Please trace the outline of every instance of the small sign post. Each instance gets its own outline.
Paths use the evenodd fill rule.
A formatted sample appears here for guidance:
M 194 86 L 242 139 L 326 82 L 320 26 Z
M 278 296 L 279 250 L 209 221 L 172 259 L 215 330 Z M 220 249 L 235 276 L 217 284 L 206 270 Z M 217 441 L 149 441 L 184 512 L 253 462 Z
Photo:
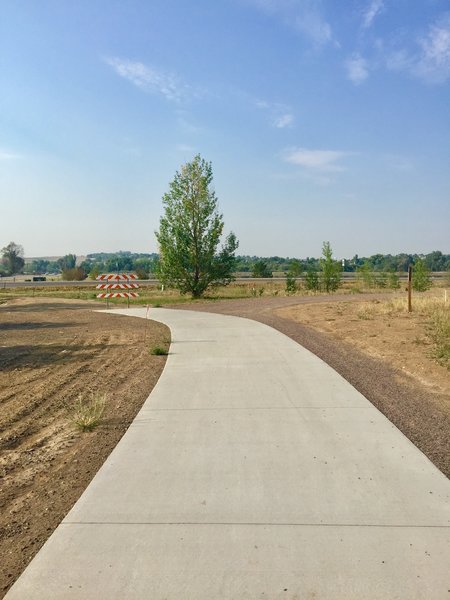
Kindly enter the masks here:
M 132 281 L 137 279 L 137 275 L 130 273 L 125 273 L 121 274 L 101 274 L 95 278 L 102 283 L 97 284 L 96 289 L 105 290 L 134 290 L 139 288 L 139 284 Z M 107 308 L 109 308 L 108 300 L 111 298 L 120 297 L 127 298 L 127 306 L 129 309 L 130 302 L 130 298 L 135 298 L 139 296 L 138 292 L 130 291 L 124 291 L 116 292 L 106 291 L 97 294 L 97 298 L 105 298 Z
M 409 265 L 408 270 L 408 313 L 412 312 L 412 265 Z

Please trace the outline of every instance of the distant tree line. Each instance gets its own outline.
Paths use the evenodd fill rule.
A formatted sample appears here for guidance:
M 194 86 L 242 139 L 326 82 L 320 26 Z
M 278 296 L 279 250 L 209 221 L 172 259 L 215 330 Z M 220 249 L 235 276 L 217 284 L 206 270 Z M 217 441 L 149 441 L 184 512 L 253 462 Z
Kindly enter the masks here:
M 76 254 L 68 254 L 54 261 L 40 258 L 25 263 L 23 247 L 11 241 L 2 251 L 2 257 L 0 263 L 0 276 L 22 273 L 27 274 L 62 274 L 65 279 L 83 279 L 89 276 L 94 279 L 99 273 L 114 272 L 135 272 L 142 279 L 156 276 L 158 271 L 159 255 L 155 253 L 133 253 L 129 251 L 120 251 L 116 253 L 90 253 L 78 266 Z M 411 254 L 386 255 L 378 254 L 367 257 L 360 257 L 356 254 L 353 258 L 333 261 L 339 265 L 341 272 L 356 272 L 370 287 L 385 279 L 389 280 L 390 274 L 407 272 L 409 264 L 429 272 L 450 271 L 450 255 L 435 251 L 425 255 Z M 314 282 L 315 274 L 322 272 L 323 258 L 308 257 L 304 259 L 274 256 L 269 257 L 245 256 L 237 255 L 235 261 L 235 273 L 247 273 L 255 277 L 272 277 L 274 273 L 295 278 L 301 276 Z
M 140 279 L 145 279 L 155 276 L 158 268 L 159 259 L 159 255 L 155 253 L 134 253 L 127 251 L 120 251 L 116 253 L 98 253 L 88 254 L 86 258 L 80 265 L 87 275 L 94 279 L 99 273 L 133 272 L 137 274 Z
M 444 254 L 440 251 L 434 251 L 428 254 L 406 254 L 390 255 L 377 254 L 367 257 L 360 257 L 356 254 L 352 259 L 345 258 L 340 260 L 343 272 L 356 272 L 363 268 L 377 272 L 407 272 L 409 265 L 415 265 L 420 259 L 424 264 L 425 268 L 433 272 L 446 271 L 450 270 L 450 254 Z M 269 257 L 243 256 L 237 255 L 236 260 L 236 273 L 255 273 L 255 276 L 263 276 L 256 274 L 262 271 L 269 273 L 286 273 L 295 270 L 299 273 L 311 270 L 320 272 L 320 258 L 308 257 L 304 259 L 274 256 Z

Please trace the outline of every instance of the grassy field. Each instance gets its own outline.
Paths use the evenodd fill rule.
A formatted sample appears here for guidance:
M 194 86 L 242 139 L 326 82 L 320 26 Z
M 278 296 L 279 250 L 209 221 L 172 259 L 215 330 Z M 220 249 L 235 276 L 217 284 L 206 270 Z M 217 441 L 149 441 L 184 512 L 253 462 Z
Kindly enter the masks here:
M 286 284 L 284 279 L 276 279 L 272 281 L 264 280 L 260 282 L 236 282 L 228 286 L 219 287 L 208 291 L 203 300 L 215 300 L 285 296 L 289 295 L 300 296 L 316 296 L 322 293 L 305 290 L 302 286 L 293 294 L 288 294 L 286 290 Z M 85 285 L 81 286 L 57 286 L 0 288 L 0 300 L 17 297 L 37 297 L 93 300 L 97 300 L 98 291 L 93 283 L 92 288 Z M 130 300 L 130 304 L 140 304 L 163 305 L 186 302 L 196 302 L 187 295 L 181 295 L 177 290 L 169 289 L 162 290 L 161 286 L 153 284 L 142 284 L 138 291 L 140 297 Z M 366 288 L 357 281 L 344 281 L 339 290 L 339 294 L 363 294 L 373 292 L 396 291 L 378 288 Z M 118 298 L 109 300 L 109 303 L 121 305 L 128 304 L 126 299 Z M 98 300 L 99 303 L 107 304 L 105 300 Z

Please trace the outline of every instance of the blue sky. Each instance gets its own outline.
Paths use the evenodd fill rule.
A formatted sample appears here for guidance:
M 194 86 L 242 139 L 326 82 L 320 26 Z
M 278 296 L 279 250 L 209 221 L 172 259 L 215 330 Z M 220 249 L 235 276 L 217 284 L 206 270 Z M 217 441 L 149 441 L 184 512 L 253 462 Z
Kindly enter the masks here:
M 155 235 L 162 209 L 161 198 L 178 168 L 197 153 L 212 162 L 215 187 L 227 229 L 237 233 L 240 254 L 295 256 L 319 256 L 323 240 L 329 240 L 337 257 L 382 253 L 450 251 L 450 5 L 448 0 L 342 0 L 146 0 L 1 0 L 0 11 L 0 248 L 12 240 L 24 246 L 26 256 L 125 250 L 148 252 L 157 251 Z

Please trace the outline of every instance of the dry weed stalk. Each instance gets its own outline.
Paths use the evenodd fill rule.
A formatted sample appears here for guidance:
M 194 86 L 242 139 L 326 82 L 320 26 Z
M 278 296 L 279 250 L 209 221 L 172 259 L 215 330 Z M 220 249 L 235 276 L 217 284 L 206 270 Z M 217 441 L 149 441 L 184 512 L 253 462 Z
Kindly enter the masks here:
M 106 404 L 106 394 L 91 393 L 87 398 L 81 394 L 77 398 L 72 406 L 69 407 L 72 422 L 82 431 L 91 431 L 100 424 Z

